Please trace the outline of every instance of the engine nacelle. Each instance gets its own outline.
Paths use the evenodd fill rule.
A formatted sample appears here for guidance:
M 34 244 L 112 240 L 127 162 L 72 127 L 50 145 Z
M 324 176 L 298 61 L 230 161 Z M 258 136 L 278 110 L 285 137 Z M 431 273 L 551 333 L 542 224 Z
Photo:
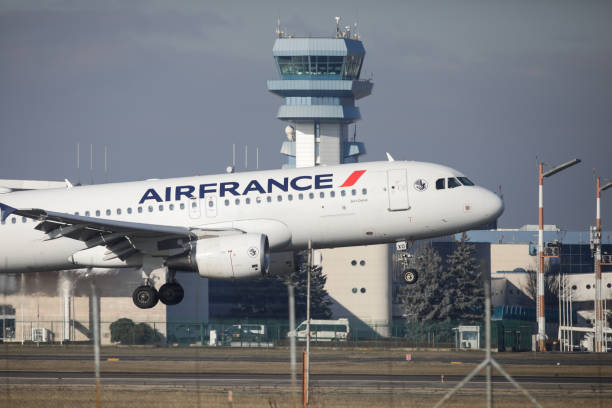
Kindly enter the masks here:
M 171 268 L 194 271 L 204 278 L 229 279 L 251 278 L 268 274 L 270 262 L 270 251 L 267 235 L 248 233 L 223 236 L 212 238 L 201 239 L 190 244 L 189 252 L 184 255 L 167 259 L 166 265 Z

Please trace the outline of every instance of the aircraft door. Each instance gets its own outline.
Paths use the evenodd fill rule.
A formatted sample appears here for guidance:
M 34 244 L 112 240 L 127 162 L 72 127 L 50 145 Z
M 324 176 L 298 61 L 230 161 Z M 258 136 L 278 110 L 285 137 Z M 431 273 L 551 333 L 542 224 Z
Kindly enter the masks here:
M 410 207 L 408 198 L 407 175 L 405 169 L 396 169 L 387 171 L 388 183 L 388 188 L 389 210 L 394 211 L 408 210 Z
M 217 197 L 213 195 L 209 196 L 208 195 L 205 199 L 206 215 L 209 218 L 213 218 L 217 216 Z
M 194 198 L 189 201 L 189 214 L 190 218 L 195 219 L 199 219 L 201 215 L 200 204 L 201 199 L 195 198 Z

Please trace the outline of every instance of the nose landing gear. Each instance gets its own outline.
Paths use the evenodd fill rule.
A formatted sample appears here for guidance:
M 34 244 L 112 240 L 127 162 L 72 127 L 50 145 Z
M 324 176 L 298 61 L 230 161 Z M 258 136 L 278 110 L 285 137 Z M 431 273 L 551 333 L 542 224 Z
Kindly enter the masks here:
M 396 252 L 397 260 L 401 266 L 402 274 L 403 278 L 406 283 L 411 285 L 416 283 L 418 279 L 418 273 L 416 269 L 412 267 L 414 259 L 412 255 L 408 252 L 409 246 L 406 241 L 400 241 L 396 243 Z M 410 247 L 413 246 L 411 242 Z

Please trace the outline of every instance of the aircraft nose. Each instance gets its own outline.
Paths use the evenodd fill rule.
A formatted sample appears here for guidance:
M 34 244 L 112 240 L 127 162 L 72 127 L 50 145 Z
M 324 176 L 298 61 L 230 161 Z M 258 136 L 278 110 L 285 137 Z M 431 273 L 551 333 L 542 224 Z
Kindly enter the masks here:
M 504 210 L 504 203 L 502 199 L 496 194 L 490 191 L 486 191 L 484 203 L 485 211 L 487 218 L 492 219 L 490 220 L 495 220 L 501 216 Z

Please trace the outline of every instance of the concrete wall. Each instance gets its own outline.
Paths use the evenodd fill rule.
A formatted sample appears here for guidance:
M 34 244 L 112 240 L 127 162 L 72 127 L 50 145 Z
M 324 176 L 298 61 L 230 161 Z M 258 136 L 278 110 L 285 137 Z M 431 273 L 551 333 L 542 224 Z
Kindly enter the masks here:
M 354 247 L 327 249 L 322 251 L 322 262 L 323 272 L 327 277 L 326 289 L 333 302 L 332 306 L 333 318 L 348 317 L 352 327 L 359 327 L 359 330 L 371 330 L 383 336 L 389 336 L 388 326 L 391 321 L 391 251 L 389 245 L 372 245 Z

